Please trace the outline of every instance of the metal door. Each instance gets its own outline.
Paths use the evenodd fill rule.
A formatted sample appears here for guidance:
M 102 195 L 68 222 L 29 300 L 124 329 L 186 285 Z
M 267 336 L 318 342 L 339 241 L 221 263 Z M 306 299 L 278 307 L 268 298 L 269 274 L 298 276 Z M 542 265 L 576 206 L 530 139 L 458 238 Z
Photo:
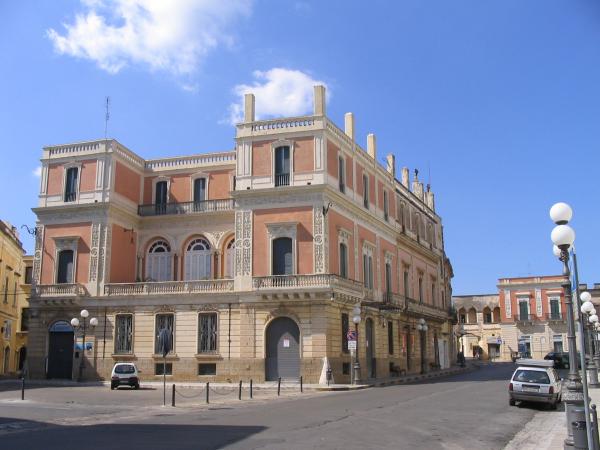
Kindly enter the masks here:
M 366 321 L 366 350 L 367 368 L 368 378 L 376 378 L 376 371 L 375 369 L 376 365 L 375 356 L 374 358 L 375 350 L 375 345 L 373 329 L 373 321 L 369 317 Z
M 276 380 L 280 377 L 283 379 L 292 379 L 297 380 L 300 375 L 300 365 L 299 328 L 291 318 L 281 317 L 273 320 L 268 326 L 266 332 L 266 349 L 265 372 L 266 380 L 271 381 Z
M 48 366 L 47 378 L 57 378 L 72 379 L 73 350 L 74 346 L 74 334 L 69 324 L 65 322 L 57 322 L 52 328 L 49 333 Z

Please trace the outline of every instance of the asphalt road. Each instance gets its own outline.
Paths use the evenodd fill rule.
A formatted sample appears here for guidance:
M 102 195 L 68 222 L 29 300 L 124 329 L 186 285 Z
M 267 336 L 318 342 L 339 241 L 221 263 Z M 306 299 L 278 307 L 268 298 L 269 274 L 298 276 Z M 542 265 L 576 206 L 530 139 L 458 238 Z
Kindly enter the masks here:
M 34 402 L 29 404 L 0 401 L 0 448 L 31 449 L 145 449 L 369 449 L 384 448 L 409 449 L 501 449 L 541 408 L 534 406 L 512 407 L 508 405 L 507 384 L 514 368 L 513 364 L 494 364 L 473 372 L 417 384 L 368 389 L 360 391 L 312 395 L 306 398 L 266 401 L 255 404 L 246 401 L 240 406 L 216 405 L 210 409 L 146 407 L 124 403 L 121 408 L 105 404 L 89 407 L 75 401 L 72 407 L 53 408 L 52 403 Z

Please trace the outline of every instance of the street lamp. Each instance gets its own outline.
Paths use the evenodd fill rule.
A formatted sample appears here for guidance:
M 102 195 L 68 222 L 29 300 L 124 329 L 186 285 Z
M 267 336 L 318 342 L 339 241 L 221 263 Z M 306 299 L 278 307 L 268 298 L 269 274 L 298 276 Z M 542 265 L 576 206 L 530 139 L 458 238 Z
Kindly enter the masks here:
M 563 272 L 564 280 L 561 285 L 564 291 L 567 314 L 567 336 L 569 355 L 569 372 L 566 385 L 568 391 L 562 395 L 565 405 L 568 435 L 564 442 L 566 447 L 574 446 L 572 422 L 576 420 L 573 410 L 584 405 L 586 416 L 586 423 L 588 430 L 588 442 L 591 434 L 589 415 L 589 408 L 587 398 L 587 381 L 584 377 L 584 385 L 577 369 L 577 353 L 571 284 L 571 272 L 569 266 L 569 252 L 572 248 L 575 238 L 575 232 L 568 224 L 573 214 L 571 207 L 565 203 L 560 202 L 552 206 L 550 210 L 550 217 L 556 225 L 551 233 L 551 239 L 555 247 L 554 252 L 563 264 Z M 579 320 L 580 335 L 583 335 L 583 324 Z M 581 365 L 585 376 L 585 364 Z M 574 264 L 576 259 L 574 254 Z M 586 392 L 584 397 L 584 388 Z
M 360 381 L 360 366 L 358 354 L 358 326 L 361 321 L 361 310 L 360 303 L 357 303 L 353 309 L 353 322 L 355 326 L 355 331 L 357 342 L 355 353 L 355 358 L 353 370 L 354 374 L 353 380 L 353 384 L 358 384 Z
M 426 371 L 425 352 L 426 338 L 426 334 L 428 327 L 424 318 L 418 320 L 417 329 L 420 333 L 420 339 L 421 361 L 421 374 L 424 374 Z
M 86 328 L 86 321 L 89 316 L 89 311 L 83 309 L 80 313 L 82 320 L 82 324 L 77 317 L 72 318 L 70 323 L 76 331 L 81 326 L 82 334 L 82 352 L 80 358 L 80 363 L 78 373 L 78 382 L 82 381 L 83 376 L 84 364 L 85 350 Z M 89 325 L 94 329 L 98 324 L 97 318 L 93 317 L 89 320 Z
M 598 316 L 596 315 L 596 311 L 591 301 L 591 295 L 587 292 L 582 292 L 579 299 L 583 302 L 581 306 L 581 318 L 586 326 L 587 334 L 587 348 L 590 359 L 589 369 L 590 375 L 590 379 L 589 386 L 595 388 L 600 387 L 600 384 L 598 380 L 598 367 L 595 359 L 596 349 L 593 341 L 592 330 L 598 321 Z

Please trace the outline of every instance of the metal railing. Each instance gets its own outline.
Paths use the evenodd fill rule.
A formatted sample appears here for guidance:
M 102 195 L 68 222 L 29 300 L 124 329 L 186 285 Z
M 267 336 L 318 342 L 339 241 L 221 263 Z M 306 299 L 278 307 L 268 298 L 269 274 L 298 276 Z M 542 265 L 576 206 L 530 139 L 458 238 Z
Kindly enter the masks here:
M 152 282 L 126 283 L 112 283 L 104 285 L 104 295 L 109 296 L 153 295 L 170 294 L 218 293 L 233 291 L 234 283 L 232 279 L 212 279 L 208 280 L 182 281 Z
M 70 191 L 72 192 L 65 192 L 64 197 L 64 202 L 73 202 L 75 201 L 77 197 L 77 193 L 74 191 Z
M 56 284 L 36 285 L 32 287 L 32 292 L 33 296 L 42 297 L 73 296 L 85 295 L 86 291 L 83 285 L 76 283 L 62 283 L 60 284 Z
M 211 212 L 230 211 L 234 209 L 234 199 L 229 198 L 227 199 L 222 199 L 186 202 L 180 202 L 160 203 L 141 205 L 138 206 L 138 215 L 143 216 L 171 215 L 192 214 Z
M 561 321 L 565 319 L 562 313 L 560 312 L 551 312 L 546 315 L 547 320 L 550 321 Z
M 286 174 L 276 174 L 275 177 L 275 186 L 289 186 L 290 184 L 290 174 L 288 173 Z
M 515 322 L 530 322 L 534 320 L 535 320 L 535 316 L 532 314 L 526 313 L 528 314 L 515 314 L 514 317 Z

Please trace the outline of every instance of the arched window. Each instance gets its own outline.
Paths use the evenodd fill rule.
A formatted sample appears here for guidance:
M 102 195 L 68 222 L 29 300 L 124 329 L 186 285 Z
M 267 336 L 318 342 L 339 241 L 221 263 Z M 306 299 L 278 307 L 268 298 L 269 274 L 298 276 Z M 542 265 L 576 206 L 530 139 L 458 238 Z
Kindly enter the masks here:
M 293 274 L 293 263 L 292 240 L 291 238 L 283 237 L 272 240 L 272 275 L 289 275 Z
M 473 307 L 469 309 L 468 314 L 468 322 L 469 324 L 473 324 L 477 323 L 477 314 L 475 308 L 474 309 Z
M 234 278 L 235 256 L 235 239 L 231 239 L 228 243 L 225 250 L 225 269 L 224 278 Z
M 169 245 L 166 241 L 160 240 L 155 242 L 150 247 L 146 259 L 146 279 L 149 281 L 169 281 L 172 279 L 171 270 L 172 257 L 171 253 L 171 249 Z
M 207 279 L 211 278 L 211 248 L 209 242 L 203 238 L 196 238 L 190 242 L 186 250 L 185 257 L 185 265 L 184 280 L 194 280 Z
M 499 323 L 500 321 L 500 309 L 499 307 L 495 307 L 493 311 L 493 322 L 495 323 Z
M 466 312 L 464 308 L 460 308 L 458 312 L 459 322 L 459 323 L 464 324 L 466 323 Z
M 490 308 L 486 306 L 483 311 L 483 322 L 486 324 L 492 323 L 493 322 L 493 318 L 491 309 Z

